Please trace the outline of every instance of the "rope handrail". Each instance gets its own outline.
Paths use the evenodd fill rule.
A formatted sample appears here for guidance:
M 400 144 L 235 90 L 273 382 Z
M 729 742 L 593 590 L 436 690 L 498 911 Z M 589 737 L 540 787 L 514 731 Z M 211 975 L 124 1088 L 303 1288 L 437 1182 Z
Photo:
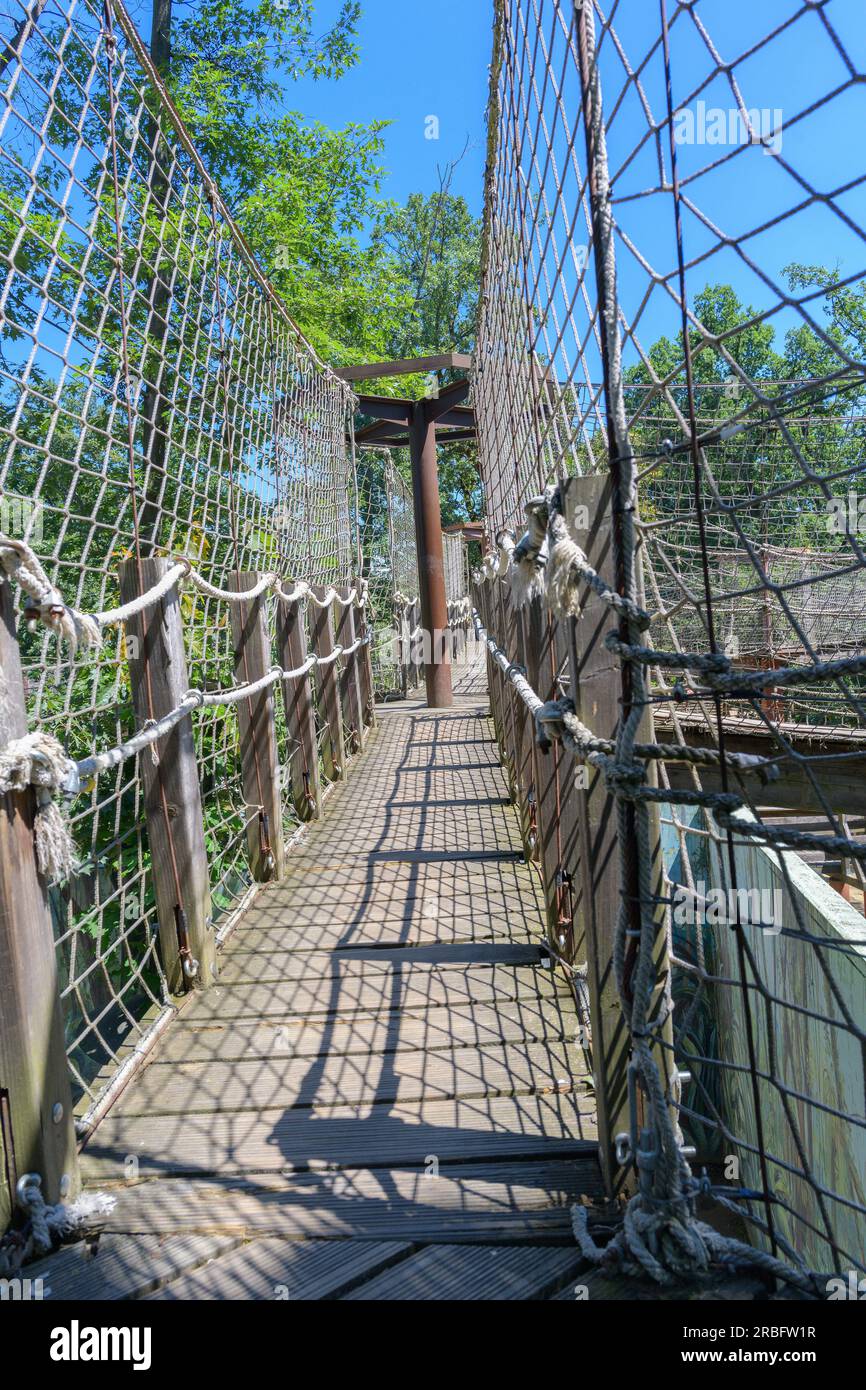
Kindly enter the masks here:
M 102 640 L 103 628 L 125 622 L 152 607 L 182 582 L 188 582 L 205 596 L 224 602 L 238 605 L 250 602 L 273 589 L 280 602 L 289 604 L 307 601 L 322 609 L 334 606 L 363 608 L 368 600 L 366 580 L 354 585 L 344 597 L 331 585 L 320 597 L 306 581 L 300 581 L 290 590 L 285 590 L 281 577 L 275 573 L 264 573 L 252 588 L 245 590 L 226 590 L 208 582 L 186 557 L 177 558 L 163 577 L 137 598 L 115 608 L 92 614 L 82 612 L 67 604 L 58 588 L 51 583 L 35 551 L 25 542 L 0 534 L 0 567 L 9 578 L 14 578 L 36 607 L 27 610 L 28 621 L 41 621 L 76 650 L 79 645 L 96 646 Z

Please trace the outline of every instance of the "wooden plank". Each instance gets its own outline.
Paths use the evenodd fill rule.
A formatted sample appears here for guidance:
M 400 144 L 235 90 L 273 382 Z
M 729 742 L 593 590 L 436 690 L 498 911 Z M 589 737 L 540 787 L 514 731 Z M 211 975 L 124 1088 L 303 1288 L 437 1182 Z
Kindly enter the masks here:
M 289 768 L 294 808 L 302 821 L 321 817 L 321 786 L 311 676 L 307 675 L 281 683 L 288 738 L 298 746 Z M 298 670 L 305 664 L 309 655 L 303 610 L 300 605 L 280 602 L 277 608 L 277 650 L 284 670 Z
M 364 975 L 391 974 L 395 967 L 401 970 L 407 966 L 437 970 L 445 968 L 460 969 L 466 965 L 495 964 L 537 966 L 541 959 L 540 946 L 487 943 L 450 945 L 436 943 L 408 950 L 402 946 L 372 949 L 328 950 L 301 953 L 277 949 L 270 952 L 231 950 L 224 959 L 220 980 L 223 985 L 259 983 L 308 979 L 312 976 L 359 973 Z
M 317 949 L 362 949 L 367 946 L 412 948 L 434 943 L 489 942 L 528 944 L 539 941 L 544 934 L 536 897 L 529 893 L 510 895 L 492 892 L 489 906 L 480 901 L 485 887 L 483 880 L 471 894 L 439 892 L 422 884 L 381 884 L 378 900 L 371 895 L 369 884 L 352 885 L 351 891 L 335 889 L 324 879 L 320 914 L 308 906 L 309 893 L 300 904 L 274 901 L 270 911 L 257 914 L 254 924 L 238 927 L 227 960 L 237 952 L 284 950 L 289 944 L 295 952 Z
M 642 1280 L 623 1275 L 604 1273 L 589 1268 L 551 1297 L 558 1301 L 586 1301 L 591 1304 L 601 1301 L 674 1301 L 753 1301 L 767 1299 L 767 1285 L 754 1276 L 732 1274 L 726 1277 L 716 1272 L 705 1278 L 696 1275 L 687 1285 L 661 1285 L 648 1279 Z
M 117 1189 L 117 1206 L 106 1218 L 107 1231 L 157 1233 L 224 1231 L 237 1235 L 270 1234 L 293 1237 L 348 1236 L 364 1239 L 410 1238 L 415 1241 L 511 1241 L 549 1239 L 563 1241 L 574 1249 L 570 1207 L 584 1195 L 595 1198 L 603 1192 L 593 1144 L 585 1144 L 566 1160 L 444 1165 L 435 1177 L 427 1164 L 416 1168 L 360 1169 L 345 1173 L 322 1170 L 291 1174 L 277 1173 L 219 1182 L 173 1178 Z
M 198 1270 L 173 1281 L 150 1296 L 149 1300 L 170 1301 L 307 1301 L 341 1297 L 354 1286 L 400 1260 L 413 1249 L 408 1242 L 353 1242 L 329 1240 L 296 1241 L 273 1237 L 256 1239 L 230 1254 L 210 1261 Z
M 316 667 L 316 683 L 320 707 L 327 731 L 322 753 L 325 772 L 331 782 L 343 778 L 345 767 L 345 750 L 342 711 L 340 699 L 338 675 L 335 660 Z M 333 626 L 332 605 L 323 608 L 312 604 L 310 608 L 310 636 L 313 649 L 318 657 L 327 659 L 332 656 L 335 644 Z M 327 590 L 320 586 L 314 586 L 312 592 L 319 600 L 323 599 Z
M 282 1108 L 232 1115 L 122 1117 L 109 1112 L 81 1154 L 82 1173 L 89 1182 L 123 1182 L 129 1170 L 128 1158 L 135 1157 L 140 1180 L 176 1174 L 255 1173 L 293 1168 L 299 1170 L 321 1161 L 340 1168 L 425 1163 L 430 1155 L 442 1163 L 454 1160 L 524 1158 L 530 1156 L 566 1157 L 580 1141 L 595 1139 L 594 1102 L 578 1094 L 419 1102 L 389 1106 L 344 1106 L 287 1111 Z
M 102 1233 L 97 1243 L 80 1240 L 51 1256 L 26 1267 L 28 1278 L 43 1278 L 49 1291 L 45 1296 L 53 1301 L 108 1301 L 138 1299 L 174 1279 L 237 1247 L 241 1237 L 220 1233 L 200 1234 L 138 1235 Z
M 576 799 L 580 825 L 580 914 L 584 935 L 592 1035 L 592 1053 L 598 1103 L 602 1167 L 611 1196 L 635 1180 L 632 1170 L 624 1170 L 615 1157 L 615 1135 L 631 1130 L 626 1074 L 632 1044 L 623 1016 L 614 970 L 616 927 L 622 894 L 637 895 L 637 883 L 622 881 L 620 865 L 623 846 L 618 833 L 616 798 L 608 792 L 602 772 L 588 768 L 588 789 Z M 610 609 L 589 586 L 582 586 L 580 605 L 573 632 L 574 650 L 571 666 L 571 694 L 579 717 L 598 737 L 615 738 L 621 711 L 622 689 L 620 664 L 603 642 L 612 625 Z M 576 507 L 585 508 L 589 518 L 588 530 L 578 533 L 589 562 L 610 588 L 617 584 L 612 525 L 612 484 L 609 475 L 590 475 L 568 480 L 564 489 L 565 517 L 574 528 Z M 657 929 L 653 954 L 658 983 L 651 1018 L 663 1009 L 670 984 L 657 807 L 647 807 L 650 842 L 655 848 L 652 862 L 654 914 Z M 668 1072 L 675 1068 L 670 1010 L 662 1027 L 666 1048 L 657 1048 L 656 1057 L 666 1090 Z M 651 706 L 644 710 L 637 737 L 645 742 L 653 739 Z M 647 768 L 647 783 L 655 784 L 655 768 Z
M 274 691 L 272 686 L 236 704 L 244 796 L 246 805 L 248 854 L 254 879 L 262 883 L 281 876 L 284 863 L 284 843 L 280 778 L 274 707 Z M 235 675 L 238 683 L 256 682 L 273 668 L 266 597 L 262 595 L 246 603 L 229 605 L 235 658 Z M 260 576 L 254 572 L 237 571 L 228 576 L 227 587 L 236 592 L 248 591 L 259 582 Z
M 189 1004 L 186 1017 L 191 1021 L 243 1019 L 323 1014 L 342 1016 L 367 1011 L 413 1010 L 473 1003 L 503 1002 L 535 997 L 549 997 L 557 991 L 549 973 L 539 968 L 498 966 L 440 970 L 409 965 L 373 975 L 347 966 L 340 974 L 322 978 L 311 973 L 307 979 L 259 984 L 218 985 Z
M 616 801 L 608 791 L 601 770 L 587 767 L 587 786 L 579 800 L 581 852 L 580 857 L 579 900 L 585 950 L 592 1033 L 592 1052 L 599 1106 L 599 1126 L 602 1170 L 612 1196 L 626 1179 L 613 1151 L 616 1134 L 630 1130 L 627 1084 L 630 1037 L 623 1018 L 613 961 L 620 892 Z M 579 718 L 600 737 L 615 739 L 620 715 L 620 672 L 618 660 L 605 648 L 604 639 L 613 626 L 610 610 L 588 586 L 584 586 L 574 632 L 575 658 L 571 673 L 571 692 Z M 611 530 L 611 482 L 607 474 L 580 479 L 580 487 L 566 490 L 566 513 L 568 517 L 579 504 L 587 509 L 590 529 L 580 534 L 580 543 L 596 572 L 612 587 L 616 580 Z
M 579 1250 L 544 1247 L 508 1246 L 437 1245 L 429 1246 L 346 1295 L 347 1300 L 426 1301 L 522 1300 L 548 1298 L 572 1275 L 583 1261 Z
M 572 1076 L 566 1045 L 555 1040 L 549 1044 L 520 1044 L 483 1050 L 475 1046 L 446 1050 L 356 1054 L 352 1061 L 330 1051 L 324 1059 L 277 1056 L 230 1062 L 208 1061 L 193 1065 L 149 1066 L 133 1087 L 129 1087 L 112 1109 L 112 1115 L 156 1115 L 252 1111 L 279 1106 L 331 1105 L 414 1101 L 531 1093 L 564 1092 L 583 1082 Z
M 362 752 L 366 741 L 366 726 L 361 688 L 359 651 L 355 651 L 340 658 L 339 684 L 343 716 L 344 734 L 348 751 L 354 754 Z M 353 646 L 356 637 L 354 604 L 336 608 L 335 632 L 337 645 L 347 649 Z M 352 591 L 351 586 L 340 586 L 337 592 L 344 600 Z
M 500 1002 L 495 1006 L 467 1005 L 427 1010 L 416 1015 L 384 1014 L 377 1016 L 360 1016 L 348 1022 L 335 1021 L 325 1014 L 311 1019 L 278 1017 L 272 1020 L 214 1021 L 197 1022 L 184 1011 L 158 1048 L 152 1065 L 281 1056 L 350 1056 L 372 1052 L 445 1049 L 467 1045 L 486 1047 L 514 1041 L 549 1043 L 563 1037 L 574 1043 L 576 1025 L 570 1001 L 563 995 L 543 999 Z
M 15 1204 L 15 1185 L 24 1174 L 36 1173 L 41 1177 L 43 1198 L 50 1203 L 78 1190 L 78 1173 L 70 1088 L 59 994 L 58 964 L 45 882 L 38 872 L 34 842 L 35 794 L 32 789 L 0 796 L 0 1158 L 0 1230 L 4 1229 Z M 0 747 L 25 736 L 28 731 L 11 583 L 0 583 Z
M 178 993 L 198 982 L 209 986 L 214 975 L 215 943 L 211 922 L 211 901 L 200 786 L 191 715 L 156 744 L 158 763 L 147 753 L 139 760 L 159 926 L 161 960 L 171 992 Z M 180 704 L 190 688 L 179 594 L 176 587 L 157 604 L 127 621 L 125 644 L 132 695 L 139 727 L 170 712 Z M 121 600 L 128 603 L 162 579 L 171 562 L 161 558 L 147 558 L 140 561 L 125 561 L 119 568 Z M 196 976 L 185 974 L 177 916 L 178 898 L 176 872 L 185 919 L 189 960 L 200 963 Z

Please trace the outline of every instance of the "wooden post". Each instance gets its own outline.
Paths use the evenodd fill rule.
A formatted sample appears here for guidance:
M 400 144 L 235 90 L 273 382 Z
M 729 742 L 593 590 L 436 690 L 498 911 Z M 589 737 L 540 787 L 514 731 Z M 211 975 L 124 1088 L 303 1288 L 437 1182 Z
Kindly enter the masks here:
M 281 877 L 284 870 L 284 847 L 281 794 L 281 777 L 277 747 L 273 685 L 236 705 L 237 712 L 244 798 L 248 817 L 247 830 L 248 850 L 253 877 L 258 883 Z M 245 603 L 230 605 L 235 661 L 235 675 L 238 683 L 256 682 L 273 667 L 267 605 L 264 595 Z M 229 575 L 228 587 L 235 592 L 243 592 L 255 586 L 261 577 L 255 573 L 240 571 Z
M 622 1013 L 612 962 L 620 897 L 616 804 L 599 770 L 587 765 L 587 786 L 578 800 L 581 849 L 579 891 L 584 928 L 601 1167 L 607 1192 L 612 1197 L 622 1185 L 624 1175 L 614 1157 L 614 1136 L 630 1129 L 627 1082 L 630 1041 Z M 604 647 L 604 638 L 615 625 L 610 609 L 588 586 L 582 586 L 580 611 L 574 629 L 575 658 L 571 674 L 571 695 L 578 715 L 598 737 L 615 738 L 620 714 L 620 674 L 617 659 Z M 577 537 L 591 564 L 606 582 L 614 584 L 614 564 L 610 524 L 610 479 L 605 475 L 590 475 L 565 485 L 566 519 L 572 518 L 578 505 L 586 506 L 590 520 L 589 530 Z
M 316 668 L 316 681 L 320 704 L 327 728 L 327 737 L 323 751 L 323 761 L 326 774 L 331 781 L 343 778 L 345 774 L 345 754 L 343 724 L 336 661 L 331 661 Z M 311 638 L 314 650 L 319 658 L 329 658 L 335 647 L 332 616 L 332 604 L 324 608 L 312 604 L 310 610 Z M 322 587 L 314 587 L 313 592 L 320 600 L 327 591 Z
M 447 708 L 453 704 L 450 653 L 442 649 L 448 625 L 445 586 L 435 420 L 435 402 L 422 399 L 412 404 L 409 420 L 409 436 L 412 467 L 414 511 L 419 576 L 420 618 L 429 647 L 425 675 L 427 703 L 430 708 Z
M 363 752 L 366 739 L 366 728 L 364 720 L 364 709 L 361 691 L 359 650 L 341 658 L 339 680 L 345 735 L 351 753 Z M 354 645 L 356 635 L 353 604 L 349 602 L 346 606 L 337 608 L 336 621 L 336 643 L 346 649 Z M 344 599 L 352 592 L 351 586 L 343 586 L 338 589 L 339 596 Z
M 508 680 L 507 685 L 514 799 L 518 810 L 524 844 L 527 845 L 528 827 L 528 803 L 527 799 L 531 778 L 527 773 L 526 749 L 531 748 L 532 737 L 529 712 L 523 700 L 512 683 Z M 501 645 L 510 662 L 522 665 L 522 645 L 518 635 L 520 626 L 509 583 L 500 585 L 500 605 L 502 616 L 502 634 Z
M 4 1230 L 16 1202 L 15 1185 L 26 1173 L 39 1173 L 43 1198 L 50 1204 L 77 1195 L 80 1186 L 68 1068 L 65 1049 L 55 943 L 46 887 L 38 873 L 33 838 L 35 798 L 32 790 L 0 796 L 0 1150 L 0 1230 Z M 0 747 L 28 733 L 11 585 L 0 582 Z
M 614 1145 L 616 1134 L 630 1130 L 627 1082 L 630 1041 L 614 976 L 613 955 L 621 891 L 615 798 L 607 791 L 602 773 L 590 767 L 587 790 L 577 797 L 581 872 L 580 891 L 588 977 L 601 1164 L 607 1190 L 612 1196 L 624 1186 L 627 1176 L 615 1160 Z M 618 659 L 603 646 L 606 634 L 616 628 L 615 614 L 589 587 L 584 585 L 574 631 L 575 652 L 571 668 L 572 695 L 579 718 L 599 737 L 615 739 L 620 715 L 621 677 Z M 569 479 L 564 486 L 565 514 L 590 563 L 608 584 L 615 585 L 615 571 L 611 527 L 611 482 L 608 475 L 592 475 Z M 653 1010 L 663 1006 L 670 981 L 664 908 L 660 903 L 656 910 L 658 929 L 654 951 L 659 982 Z M 650 838 L 653 849 L 654 894 L 657 901 L 662 895 L 662 869 L 658 808 L 650 806 Z M 672 1025 L 669 1015 L 664 1028 L 665 1047 L 656 1053 L 665 1083 L 673 1067 Z M 642 742 L 653 740 L 652 717 L 648 708 L 637 735 Z M 589 516 L 589 530 L 578 529 L 574 524 L 578 506 Z M 650 767 L 648 781 L 655 781 Z
M 321 816 L 321 786 L 311 676 L 309 672 L 304 676 L 281 682 L 288 735 L 297 748 L 290 761 L 290 773 L 294 806 L 301 821 Z M 292 670 L 302 667 L 307 659 L 308 651 L 303 609 L 300 604 L 279 602 L 277 616 L 277 647 L 283 669 Z
M 550 755 L 542 751 L 535 736 L 535 720 L 531 720 L 528 730 L 527 763 L 524 776 L 528 778 L 527 807 L 527 855 L 530 859 L 541 860 L 542 793 L 542 784 L 546 779 L 545 764 Z M 520 612 L 520 623 L 518 627 L 521 657 L 528 681 L 534 691 L 541 691 L 541 662 L 542 628 L 545 620 L 541 597 L 527 600 Z
M 376 722 L 375 709 L 375 697 L 373 677 L 371 644 L 369 640 L 365 640 L 358 653 L 362 703 L 365 723 L 367 727 L 375 727 Z M 363 604 L 356 609 L 356 634 L 363 639 L 369 639 L 370 629 L 367 620 L 367 605 Z M 359 576 L 354 582 L 359 594 L 363 592 L 362 580 Z
M 206 987 L 214 981 L 215 943 L 212 925 L 208 866 L 205 848 L 201 796 L 191 716 L 186 717 L 156 745 L 158 764 L 147 748 L 139 758 L 159 929 L 161 959 L 170 991 L 178 994 L 197 981 Z M 153 606 L 126 621 L 126 651 L 132 695 L 139 727 L 152 718 L 157 720 L 177 707 L 189 689 L 181 610 L 176 588 Z M 125 561 L 118 570 L 122 601 L 129 603 L 156 584 L 171 565 L 165 558 L 142 558 L 140 576 L 137 560 Z M 184 959 L 199 961 L 199 970 L 194 978 L 185 972 Z M 180 905 L 186 921 L 186 941 L 176 912 Z

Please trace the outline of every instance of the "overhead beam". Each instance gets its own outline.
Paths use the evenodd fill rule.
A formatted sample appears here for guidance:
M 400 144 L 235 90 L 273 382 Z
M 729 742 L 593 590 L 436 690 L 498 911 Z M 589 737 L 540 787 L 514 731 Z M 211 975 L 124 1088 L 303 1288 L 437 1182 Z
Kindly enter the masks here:
M 395 422 L 377 421 L 355 432 L 355 441 L 357 445 L 366 444 L 386 443 L 392 446 L 397 444 L 393 437 L 406 431 L 407 426 Z
M 365 394 L 358 397 L 358 407 L 359 413 L 381 421 L 387 421 L 396 423 L 408 430 L 411 417 L 412 403 L 404 399 Z
M 472 355 L 454 352 L 439 355 L 412 359 L 404 359 L 345 367 L 337 371 L 336 375 L 346 382 L 369 380 L 391 376 L 421 373 L 448 369 L 469 370 L 472 365 Z
M 453 407 L 460 405 L 468 396 L 471 383 L 467 377 L 443 388 L 436 397 L 426 399 L 426 404 L 428 419 L 436 422 Z
M 380 445 L 387 448 L 407 447 L 412 443 L 409 435 L 395 435 L 387 432 L 390 428 L 399 429 L 384 424 L 380 427 L 374 426 L 355 435 L 355 443 L 360 446 Z M 438 444 L 445 445 L 456 442 L 475 440 L 477 432 L 473 429 L 468 430 L 445 430 L 438 439 Z

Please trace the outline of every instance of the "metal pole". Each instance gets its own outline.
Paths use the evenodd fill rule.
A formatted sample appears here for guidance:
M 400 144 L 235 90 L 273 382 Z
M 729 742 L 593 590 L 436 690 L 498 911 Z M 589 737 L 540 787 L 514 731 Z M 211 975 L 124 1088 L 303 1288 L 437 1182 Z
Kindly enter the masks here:
M 425 679 L 428 708 L 447 708 L 453 705 L 450 641 L 448 626 L 438 474 L 435 423 L 428 417 L 426 400 L 419 400 L 412 407 L 410 427 L 410 445 L 421 608 L 421 623 L 429 649 L 425 652 Z

